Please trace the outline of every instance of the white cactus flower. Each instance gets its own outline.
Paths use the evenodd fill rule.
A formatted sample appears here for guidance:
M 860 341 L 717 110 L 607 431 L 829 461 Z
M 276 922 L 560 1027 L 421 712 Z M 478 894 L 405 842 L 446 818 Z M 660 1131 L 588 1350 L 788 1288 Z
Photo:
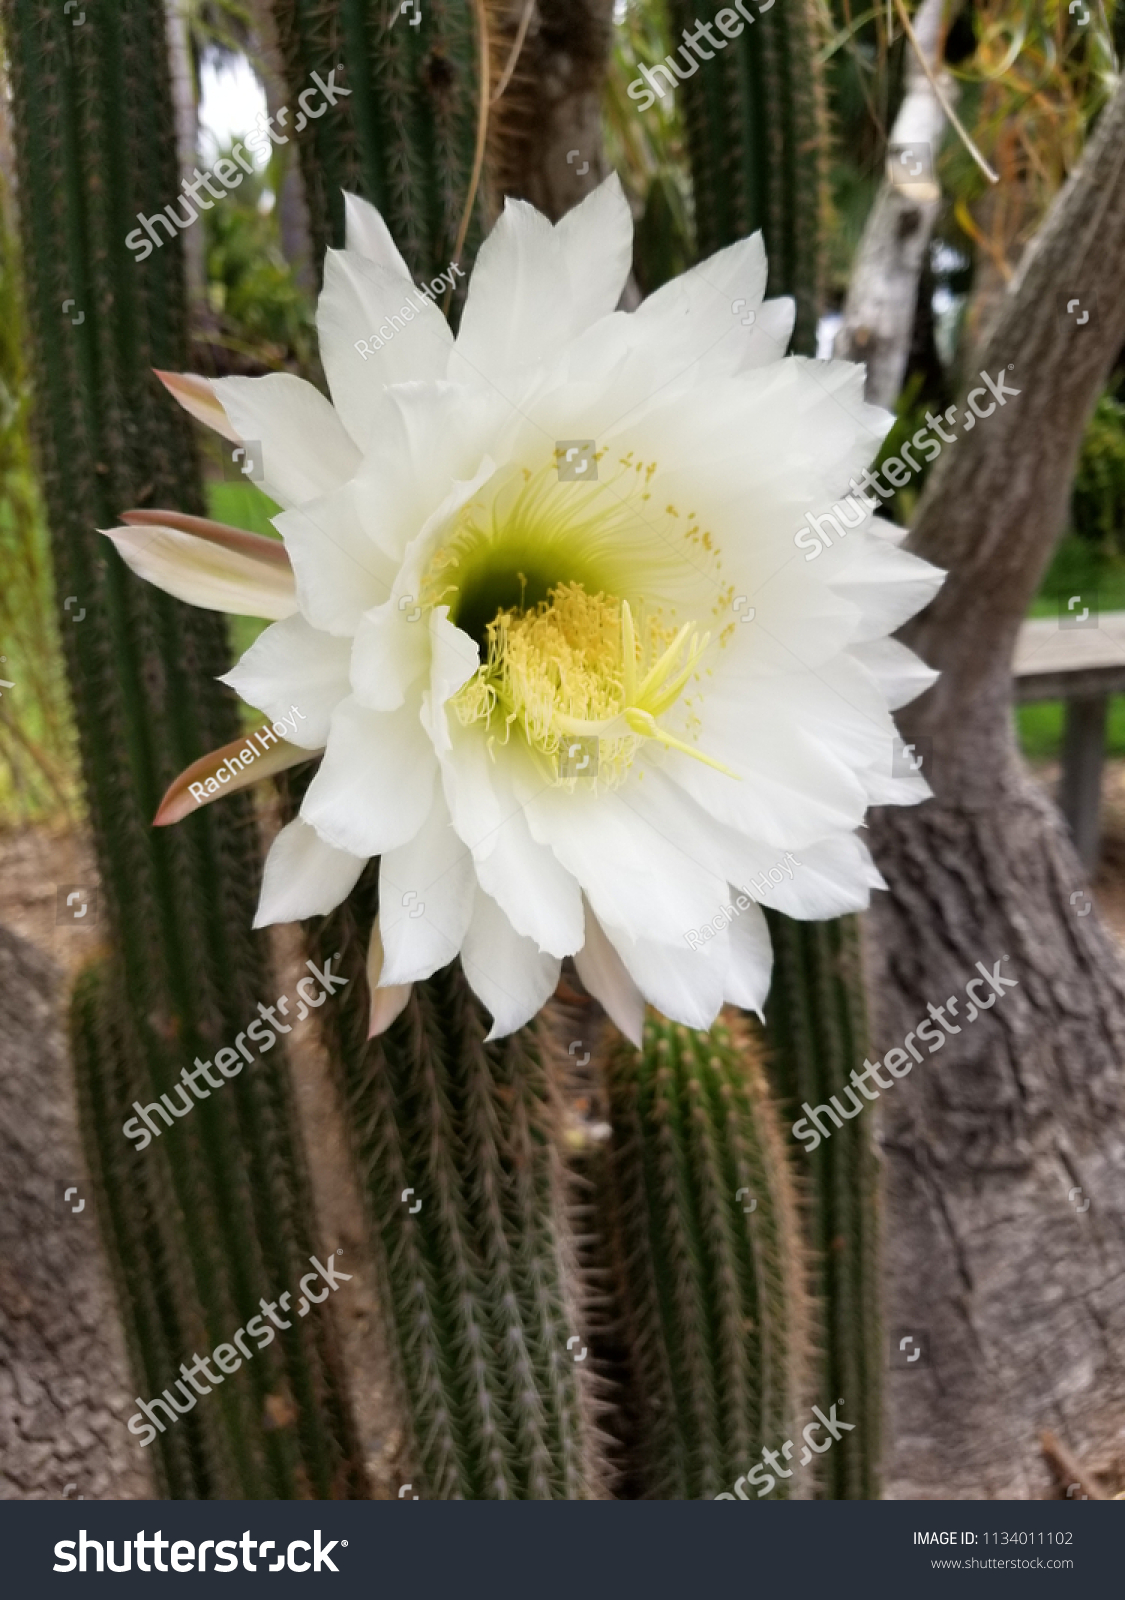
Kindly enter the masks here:
M 760 235 L 733 245 L 655 293 L 631 315 L 615 311 L 632 259 L 631 213 L 614 177 L 554 226 L 529 205 L 511 201 L 478 255 L 456 340 L 437 306 L 417 292 L 378 212 L 348 196 L 346 249 L 329 253 L 318 313 L 321 355 L 333 402 L 296 377 L 164 380 L 186 407 L 234 440 L 258 441 L 284 547 L 193 519 L 146 512 L 110 534 L 133 569 L 188 602 L 275 619 L 223 681 L 274 719 L 300 708 L 289 748 L 271 753 L 273 767 L 324 751 L 297 818 L 282 831 L 268 856 L 257 925 L 330 912 L 378 856 L 380 915 L 372 937 L 373 1029 L 392 1021 L 413 984 L 459 956 L 500 1037 L 528 1021 L 555 990 L 564 957 L 627 1034 L 638 1041 L 644 1002 L 691 1027 L 708 1027 L 725 1001 L 760 1011 L 768 989 L 772 954 L 760 902 L 802 919 L 861 909 L 881 880 L 857 833 L 870 803 L 916 803 L 930 792 L 919 775 L 893 776 L 893 709 L 919 694 L 935 676 L 889 635 L 933 596 L 942 574 L 896 547 L 865 507 L 859 524 L 812 562 L 794 544 L 806 512 L 827 510 L 871 459 L 891 419 L 864 402 L 861 367 L 784 357 L 793 322 L 791 301 L 763 302 L 767 267 Z M 187 814 L 187 774 L 172 788 L 158 821 Z

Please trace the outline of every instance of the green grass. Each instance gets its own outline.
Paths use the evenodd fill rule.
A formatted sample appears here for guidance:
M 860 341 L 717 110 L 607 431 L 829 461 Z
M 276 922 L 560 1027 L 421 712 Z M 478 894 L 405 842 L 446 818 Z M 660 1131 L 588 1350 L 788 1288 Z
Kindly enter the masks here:
M 281 509 L 250 481 L 242 483 L 226 480 L 209 482 L 206 486 L 209 513 L 215 520 L 269 537 L 279 538 L 269 519 Z M 230 616 L 228 622 L 233 658 L 238 660 L 269 624 L 263 619 Z M 245 727 L 256 727 L 263 719 L 260 713 L 246 713 Z
M 1059 547 L 1029 613 L 1031 617 L 1057 616 L 1060 597 L 1063 601 L 1075 594 L 1081 595 L 1085 604 L 1092 593 L 1096 594 L 1101 611 L 1125 610 L 1125 562 L 1121 558 L 1103 554 L 1087 541 L 1072 536 L 1065 539 Z
M 1099 611 L 1125 610 L 1125 560 L 1104 554 L 1088 541 L 1069 536 L 1061 543 L 1028 614 L 1034 618 L 1057 617 L 1060 602 L 1078 593 L 1086 605 L 1096 594 Z M 1064 724 L 1064 702 L 1044 700 L 1016 708 L 1016 723 L 1021 749 L 1028 760 L 1055 760 L 1061 753 Z M 1125 756 L 1125 696 L 1113 696 L 1110 701 L 1105 755 L 1112 757 Z
M 1061 753 L 1064 723 L 1064 704 L 1060 701 L 1043 701 L 1017 707 L 1016 718 L 1020 746 L 1026 758 L 1033 761 L 1044 761 L 1058 758 Z M 1125 696 L 1113 696 L 1110 700 L 1105 751 L 1107 757 L 1125 757 Z
M 241 483 L 234 481 L 218 481 L 207 484 L 207 493 L 210 513 L 215 520 L 269 537 L 279 538 L 269 519 L 281 509 L 249 480 Z

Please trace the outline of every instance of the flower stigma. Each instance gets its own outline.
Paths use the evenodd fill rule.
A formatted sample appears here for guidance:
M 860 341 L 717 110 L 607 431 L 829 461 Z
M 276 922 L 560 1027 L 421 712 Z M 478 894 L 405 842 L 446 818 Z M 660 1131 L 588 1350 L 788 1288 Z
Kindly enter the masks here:
M 658 719 L 673 707 L 693 676 L 711 638 L 698 633 L 690 621 L 677 629 L 650 615 L 638 629 L 628 602 L 600 592 L 591 595 L 579 582 L 558 583 L 535 606 L 501 609 L 486 628 L 487 658 L 452 703 L 463 727 L 483 722 L 489 729 L 489 742 L 507 743 L 514 726 L 523 734 L 530 748 L 548 761 L 557 785 L 578 781 L 561 773 L 559 757 L 563 744 L 576 737 L 598 739 L 597 781 L 612 788 L 623 780 L 642 742 L 649 738 L 736 777 L 729 769 L 659 725 Z

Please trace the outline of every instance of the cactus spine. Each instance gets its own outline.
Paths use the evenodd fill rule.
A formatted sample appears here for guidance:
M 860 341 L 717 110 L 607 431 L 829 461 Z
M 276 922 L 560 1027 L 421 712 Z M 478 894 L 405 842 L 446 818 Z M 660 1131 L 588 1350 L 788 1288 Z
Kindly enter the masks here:
M 815 1150 L 795 1157 L 808 1171 L 806 1216 L 820 1321 L 822 1357 L 817 1397 L 829 1405 L 844 1396 L 855 1430 L 846 1434 L 825 1459 L 823 1494 L 834 1499 L 877 1499 L 881 1424 L 882 1333 L 879 1312 L 879 1171 L 870 1116 L 845 1121 Z M 854 916 L 824 923 L 801 923 L 770 914 L 776 971 L 766 1012 L 772 1049 L 771 1076 L 788 1120 L 799 1116 L 802 1103 L 818 1108 L 835 1095 L 848 1107 L 842 1091 L 852 1069 L 862 1069 L 867 1046 L 858 921 Z
M 726 1492 L 759 1460 L 763 1444 L 778 1448 L 793 1435 L 807 1388 L 809 1313 L 796 1194 L 763 1072 L 761 1042 L 733 1013 L 704 1034 L 649 1016 L 640 1052 L 622 1044 L 609 1056 L 608 1077 L 613 1133 L 609 1188 L 620 1275 L 617 1293 L 634 1355 L 638 1444 L 644 1493 L 653 1498 L 710 1498 Z
M 377 909 L 373 869 L 341 910 L 311 931 L 321 951 L 340 950 L 351 985 L 327 1024 L 346 1099 L 382 1290 L 381 1299 L 407 1425 L 412 1483 L 428 1498 L 601 1498 L 608 1476 L 592 1362 L 574 1360 L 585 1339 L 585 1307 L 560 1142 L 559 1078 L 543 1028 L 531 1027 L 495 1045 L 484 1044 L 488 1021 L 456 964 L 416 987 L 408 1009 L 383 1038 L 368 1043 L 364 970 L 367 937 Z M 342 242 L 342 187 L 359 192 L 379 207 L 410 267 L 419 277 L 444 270 L 452 258 L 472 179 L 479 103 L 479 37 L 470 0 L 427 2 L 417 28 L 403 18 L 393 28 L 357 0 L 279 0 L 274 9 L 292 100 L 315 72 L 347 63 L 341 81 L 355 92 L 306 136 L 301 151 L 316 248 Z M 471 225 L 463 258 L 471 254 L 480 233 Z
M 682 84 L 683 114 L 692 169 L 698 243 L 701 257 L 761 227 L 769 259 L 769 294 L 792 294 L 798 303 L 793 349 L 810 355 L 815 349 L 826 198 L 826 161 L 829 143 L 820 50 L 821 24 L 813 0 L 780 0 Z M 871 1498 L 877 1494 L 881 1336 L 879 1328 L 877 1254 L 877 1165 L 872 1143 L 872 1118 L 846 1123 L 811 1156 L 794 1153 L 809 1174 L 807 1213 L 824 1350 L 817 1398 L 830 1405 L 843 1395 L 853 1421 L 862 1406 L 862 1421 L 825 1457 L 821 1492 L 832 1498 Z M 802 1100 L 819 1106 L 863 1063 L 865 1029 L 858 929 L 854 918 L 818 925 L 770 916 L 776 970 L 767 1012 L 771 1045 L 770 1078 L 787 1111 L 796 1116 Z M 715 11 L 669 0 L 673 35 Z
M 332 112 L 314 122 L 299 144 L 309 208 L 313 251 L 319 271 L 326 248 L 343 243 L 343 190 L 360 194 L 380 209 L 409 267 L 419 277 L 443 272 L 453 257 L 474 165 L 478 109 L 477 39 L 470 0 L 426 0 L 416 26 L 389 5 L 380 12 L 366 0 L 275 0 L 274 14 L 293 105 L 316 71 L 324 78 L 344 65 L 336 80 L 349 91 Z M 467 239 L 471 253 L 480 237 L 472 228 Z
M 299 1279 L 316 1244 L 281 1052 L 211 1094 L 141 1153 L 122 1133 L 133 1099 L 149 1105 L 180 1084 L 181 1069 L 233 1041 L 271 990 L 259 939 L 250 934 L 257 874 L 253 813 L 242 795 L 171 830 L 153 830 L 150 821 L 166 784 L 190 761 L 236 735 L 235 703 L 213 680 L 229 662 L 223 622 L 213 614 L 181 605 L 130 574 L 96 527 L 112 527 L 125 507 L 150 504 L 202 511 L 190 427 L 162 397 L 149 369 L 186 365 L 182 255 L 175 238 L 139 262 L 124 243 L 140 212 L 150 216 L 175 200 L 178 184 L 162 5 L 138 0 L 91 8 L 80 27 L 50 0 L 4 0 L 18 145 L 21 222 L 36 394 L 36 422 L 61 618 L 63 597 L 77 594 L 87 616 L 62 628 L 112 952 L 82 979 L 72 1015 L 84 1134 L 107 1245 L 125 1294 L 125 1316 L 141 1399 L 160 1393 L 195 1352 L 207 1354 Z M 178 1496 L 280 1497 L 362 1494 L 362 1468 L 343 1396 L 330 1313 L 294 1325 L 158 1438 L 154 1452 L 166 1492 Z
M 823 32 L 816 0 L 781 0 L 765 9 L 708 62 L 698 63 L 680 91 L 692 174 L 697 238 L 701 258 L 761 228 L 769 260 L 769 295 L 792 294 L 798 303 L 794 350 L 814 354 L 820 301 L 822 243 L 826 206 L 827 117 L 822 68 L 817 59 Z M 672 37 L 677 40 L 700 19 L 713 23 L 718 6 L 699 6 L 695 0 L 668 0 Z M 676 62 L 686 69 L 694 58 L 686 45 Z
M 341 1064 L 351 1126 L 410 1438 L 412 1480 L 427 1497 L 490 1499 L 598 1499 L 606 1493 L 607 1465 L 597 1419 L 601 1404 L 591 1363 L 574 1346 L 588 1344 L 562 1149 L 561 1071 L 543 1022 L 494 1044 L 486 1044 L 487 1017 L 456 963 L 416 986 L 406 1011 L 382 1038 L 367 1043 L 365 1015 L 354 1004 L 328 1017 L 333 1058 Z M 320 946 L 343 950 L 343 970 L 362 990 L 366 933 L 373 915 L 372 873 L 320 932 Z

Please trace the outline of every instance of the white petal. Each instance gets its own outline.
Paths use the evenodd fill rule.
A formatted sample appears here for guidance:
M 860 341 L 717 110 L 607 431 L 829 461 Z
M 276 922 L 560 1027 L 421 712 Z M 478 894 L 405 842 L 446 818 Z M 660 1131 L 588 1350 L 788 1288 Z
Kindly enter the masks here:
M 859 661 L 874 677 L 890 710 L 896 710 L 917 698 L 936 681 L 940 674 L 927 666 L 916 654 L 896 639 L 885 637 L 849 646 L 849 654 Z
M 600 1003 L 619 1030 L 639 1049 L 643 1044 L 644 999 L 594 915 L 587 907 L 585 926 L 585 943 L 574 959 L 578 976 L 589 993 Z
M 298 607 L 292 571 L 283 566 L 259 561 L 243 553 L 178 530 L 148 525 L 103 530 L 133 573 L 179 599 L 201 608 L 272 620 L 290 617 Z
M 396 270 L 378 266 L 349 251 L 328 251 L 317 315 L 320 355 L 336 410 L 357 446 L 365 453 L 378 438 L 378 403 L 385 385 L 444 378 L 454 338 L 443 315 L 431 299 L 410 285 L 405 285 Z
M 479 646 L 449 620 L 447 606 L 435 608 L 429 619 L 429 633 L 432 653 L 430 687 L 423 696 L 422 719 L 437 752 L 443 755 L 451 749 L 450 724 L 445 708 L 448 701 L 472 676 L 479 666 Z
M 380 983 L 405 983 L 423 979 L 453 960 L 462 946 L 474 909 L 475 879 L 471 854 L 455 833 L 445 803 L 438 795 L 422 828 L 411 842 L 383 855 L 380 867 L 379 892 L 379 920 L 385 955 Z
M 296 506 L 325 495 L 352 476 L 361 457 L 328 400 L 310 384 L 292 374 L 276 373 L 257 378 L 229 377 L 214 380 L 213 387 L 239 437 L 260 444 L 264 477 L 259 487 L 284 507 Z
M 499 394 L 443 383 L 402 385 L 384 392 L 378 404 L 379 436 L 355 477 L 356 512 L 369 537 L 399 566 L 412 542 L 424 543 L 427 529 L 450 521 L 495 470 L 487 449 L 504 446 L 512 409 Z M 433 545 L 426 545 L 427 561 Z
M 412 596 L 402 596 L 405 604 L 400 606 L 393 598 L 384 605 L 367 612 L 359 621 L 353 646 L 351 674 L 356 698 L 362 704 L 379 711 L 392 711 L 404 704 L 408 690 L 421 678 L 430 664 L 430 625 L 432 613 L 410 603 Z
M 616 931 L 625 930 L 634 937 L 683 946 L 685 931 L 712 916 L 725 900 L 725 882 L 709 873 L 680 848 L 679 842 L 661 833 L 646 818 L 633 793 L 624 789 L 597 794 L 551 788 L 528 800 L 527 815 L 533 838 L 550 846 L 558 860 L 582 887 L 594 912 L 619 950 Z
M 865 787 L 869 805 L 908 805 L 919 804 L 932 797 L 932 790 L 921 769 L 913 773 L 908 770 L 908 764 L 916 760 L 912 747 L 908 750 L 897 732 L 887 742 L 881 759 L 859 769 L 857 775 Z
M 741 364 L 752 364 L 754 352 L 761 347 L 761 335 L 754 339 L 757 318 L 764 298 L 768 267 L 760 232 L 719 251 L 684 274 L 663 285 L 633 314 L 639 329 L 660 345 L 665 361 L 679 371 L 689 369 L 696 360 L 705 360 L 707 370 L 734 370 Z M 743 320 L 750 315 L 756 320 L 748 325 Z
M 906 551 L 898 550 L 884 540 L 868 537 L 860 547 L 852 548 L 852 557 L 842 571 L 834 572 L 829 580 L 836 592 L 859 607 L 862 620 L 854 635 L 855 642 L 867 641 L 890 634 L 930 602 L 945 580 L 945 572 Z
M 557 985 L 561 966 L 559 959 L 542 954 L 531 940 L 518 935 L 493 899 L 478 889 L 473 915 L 461 952 L 462 965 L 469 984 L 494 1018 L 487 1039 L 491 1040 L 509 1035 L 534 1017 L 552 995 Z
M 573 302 L 571 336 L 613 311 L 619 302 L 632 266 L 633 246 L 633 224 L 631 210 L 615 171 L 555 225 L 555 235 L 569 274 Z
M 534 783 L 529 762 L 512 747 L 492 758 L 479 731 L 456 728 L 449 754 L 442 759 L 442 781 L 458 834 L 472 850 L 478 881 L 500 906 L 517 932 L 533 940 L 542 951 L 560 957 L 576 953 L 585 938 L 585 922 L 579 885 L 546 845 L 533 840 L 521 801 L 513 785 L 514 773 L 522 766 L 526 782 Z
M 302 612 L 314 627 L 335 635 L 354 635 L 363 612 L 388 600 L 397 566 L 371 537 L 362 514 L 359 485 L 354 480 L 326 496 L 275 516 L 274 524 L 284 539 L 292 564 Z
M 326 844 L 311 827 L 298 818 L 281 830 L 271 848 L 266 861 L 258 910 L 253 925 L 257 928 L 275 923 L 296 921 L 333 910 L 351 891 L 366 865 L 366 858 L 355 856 Z
M 449 365 L 449 376 L 460 381 L 485 380 L 497 382 L 526 365 L 541 361 L 561 350 L 573 330 L 570 274 L 552 224 L 529 203 L 508 198 L 501 217 L 479 250 L 470 282 L 455 349 Z
M 273 722 L 285 717 L 295 725 L 288 735 L 290 742 L 316 751 L 327 743 L 332 711 L 350 691 L 348 672 L 350 645 L 346 639 L 336 639 L 310 626 L 299 614 L 267 628 L 244 654 L 235 667 L 221 677 L 247 704 L 265 711 Z
M 798 918 L 822 920 L 867 907 L 871 887 L 886 887 L 866 848 L 854 833 L 846 833 L 794 850 L 784 851 L 716 823 L 662 771 L 649 769 L 630 796 L 636 794 L 649 820 L 666 835 L 676 839 L 682 849 L 704 869 L 729 879 L 729 898 L 707 923 L 684 935 L 691 948 L 698 948 L 756 901 Z
M 725 930 L 701 951 L 690 950 L 682 941 L 678 948 L 631 938 L 608 928 L 607 933 L 623 964 L 644 998 L 666 1016 L 688 1027 L 704 1030 L 711 1026 L 722 1007 L 729 960 L 729 939 Z
M 773 958 L 768 928 L 764 915 L 758 906 L 752 904 L 737 917 L 728 929 L 730 955 L 724 982 L 724 997 L 728 1001 L 756 1013 L 764 1022 L 763 1009 L 770 987 Z
M 800 920 L 825 920 L 868 908 L 871 888 L 886 888 L 865 844 L 856 834 L 845 834 L 780 854 L 766 845 L 733 839 L 728 830 L 722 830 L 723 841 L 731 840 L 729 856 L 731 879 L 742 897 L 749 896 L 761 904 Z M 738 894 L 733 903 L 737 910 Z
M 796 312 L 795 301 L 789 297 L 779 297 L 764 302 L 753 315 L 754 319 L 742 350 L 737 371 L 746 371 L 784 358 L 792 336 Z M 743 317 L 751 314 L 747 309 L 736 314 L 740 323 Z
M 306 793 L 300 814 L 337 848 L 368 856 L 381 855 L 411 840 L 429 813 L 437 764 L 432 747 L 418 719 L 417 707 L 409 705 L 389 714 L 370 711 L 350 697 L 340 703 L 333 714 L 325 756 Z
M 862 822 L 866 806 L 866 792 L 854 772 L 821 740 L 792 722 L 780 697 L 786 680 L 780 678 L 746 685 L 741 700 L 712 693 L 701 698 L 699 748 L 740 775 L 735 779 L 687 756 L 671 752 L 664 771 L 714 819 L 781 850 L 802 846 L 835 833 L 849 832 Z
M 375 264 L 390 270 L 408 283 L 412 280 L 407 265 L 394 243 L 388 227 L 376 207 L 357 195 L 344 192 L 345 218 L 345 238 L 347 250 L 356 252 Z

